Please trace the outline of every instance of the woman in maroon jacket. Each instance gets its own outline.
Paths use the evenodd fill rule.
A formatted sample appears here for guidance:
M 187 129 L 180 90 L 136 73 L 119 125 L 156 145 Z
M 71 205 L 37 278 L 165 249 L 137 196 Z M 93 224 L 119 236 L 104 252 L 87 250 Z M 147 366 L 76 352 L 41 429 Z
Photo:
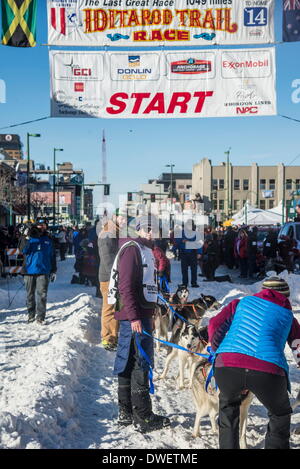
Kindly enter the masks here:
M 118 346 L 114 369 L 114 374 L 118 375 L 118 383 L 119 425 L 129 425 L 133 423 L 136 429 L 144 433 L 163 428 L 170 425 L 170 420 L 166 417 L 153 413 L 149 391 L 149 383 L 148 378 L 149 364 L 141 354 L 141 349 L 146 353 L 153 366 L 153 338 L 143 334 L 143 329 L 151 335 L 153 328 L 153 320 L 154 310 L 157 299 L 156 271 L 154 267 L 152 233 L 154 220 L 144 216 L 139 220 L 137 230 L 140 237 L 133 239 L 123 239 L 120 244 L 129 244 L 122 248 L 119 255 L 118 274 L 119 310 L 115 312 L 115 317 L 120 323 Z M 143 295 L 147 274 L 151 277 L 151 285 L 155 290 L 155 302 L 151 302 Z M 142 259 L 141 250 L 146 251 L 148 261 L 143 263 Z
M 248 273 L 248 255 L 247 251 L 248 241 L 248 236 L 245 230 L 241 229 L 238 234 L 238 236 L 235 241 L 234 252 L 235 257 L 238 258 L 240 267 L 240 277 L 242 278 L 246 278 Z

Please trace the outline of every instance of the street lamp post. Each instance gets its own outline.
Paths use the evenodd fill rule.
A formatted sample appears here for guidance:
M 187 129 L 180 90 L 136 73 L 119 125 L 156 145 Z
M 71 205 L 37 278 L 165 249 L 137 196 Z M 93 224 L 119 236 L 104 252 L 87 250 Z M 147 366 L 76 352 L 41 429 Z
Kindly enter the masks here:
M 230 162 L 229 158 L 231 149 L 231 146 L 228 151 L 224 152 L 227 156 L 226 169 L 227 167 L 227 217 L 229 218 L 231 206 L 230 202 L 229 204 L 230 198 L 230 176 L 229 178 L 230 172 Z
M 41 135 L 39 134 L 33 134 L 27 133 L 27 217 L 29 221 L 31 214 L 31 210 L 30 191 L 30 186 L 29 184 L 30 180 L 30 137 L 41 137 Z
M 53 226 L 55 226 L 56 222 L 56 206 L 55 202 L 56 184 L 56 152 L 59 151 L 64 151 L 63 149 L 55 148 L 54 147 L 53 160 L 53 204 L 52 208 L 53 212 Z
M 166 167 L 170 167 L 171 171 L 171 189 L 170 193 L 171 199 L 171 213 L 172 215 L 173 207 L 173 167 L 175 167 L 175 164 L 170 164 L 166 165 Z

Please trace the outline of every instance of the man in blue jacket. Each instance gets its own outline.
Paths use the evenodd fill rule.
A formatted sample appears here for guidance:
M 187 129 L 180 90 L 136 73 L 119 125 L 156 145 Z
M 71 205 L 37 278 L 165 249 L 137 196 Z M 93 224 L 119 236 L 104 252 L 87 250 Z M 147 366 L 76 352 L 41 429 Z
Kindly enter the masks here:
M 25 266 L 24 279 L 27 295 L 28 322 L 31 323 L 36 319 L 39 324 L 44 324 L 45 322 L 47 295 L 49 281 L 55 281 L 56 265 L 56 257 L 54 245 L 52 240 L 47 233 L 47 226 L 46 221 L 42 220 L 32 227 L 29 237 L 22 251 L 25 256 Z M 36 293 L 37 299 L 35 298 Z

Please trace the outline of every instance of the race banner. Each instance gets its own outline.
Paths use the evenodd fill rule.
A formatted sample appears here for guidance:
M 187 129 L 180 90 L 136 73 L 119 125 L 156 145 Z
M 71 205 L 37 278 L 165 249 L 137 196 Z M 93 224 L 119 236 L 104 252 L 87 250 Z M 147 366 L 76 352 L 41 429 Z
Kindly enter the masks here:
M 72 46 L 140 46 L 181 45 L 202 46 L 221 44 L 262 44 L 274 42 L 274 0 L 101 0 L 48 0 L 48 41 L 49 45 Z
M 51 86 L 51 117 L 140 118 L 185 118 L 251 116 L 268 116 L 276 114 L 275 70 L 275 51 L 273 47 L 264 49 L 204 50 L 144 52 L 82 52 L 50 51 Z
M 300 0 L 283 0 L 283 42 L 289 42 L 300 41 Z

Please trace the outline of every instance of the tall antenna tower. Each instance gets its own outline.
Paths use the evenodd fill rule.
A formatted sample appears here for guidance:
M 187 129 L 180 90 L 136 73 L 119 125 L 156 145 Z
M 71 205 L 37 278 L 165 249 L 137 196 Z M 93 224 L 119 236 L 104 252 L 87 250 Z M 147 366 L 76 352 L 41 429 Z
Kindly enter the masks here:
M 102 142 L 102 179 L 101 183 L 104 184 L 108 183 L 107 182 L 107 162 L 106 145 L 105 132 L 103 129 Z M 103 211 L 105 211 L 106 207 L 107 200 L 107 196 L 104 195 L 104 191 L 103 190 L 102 197 L 103 207 Z

